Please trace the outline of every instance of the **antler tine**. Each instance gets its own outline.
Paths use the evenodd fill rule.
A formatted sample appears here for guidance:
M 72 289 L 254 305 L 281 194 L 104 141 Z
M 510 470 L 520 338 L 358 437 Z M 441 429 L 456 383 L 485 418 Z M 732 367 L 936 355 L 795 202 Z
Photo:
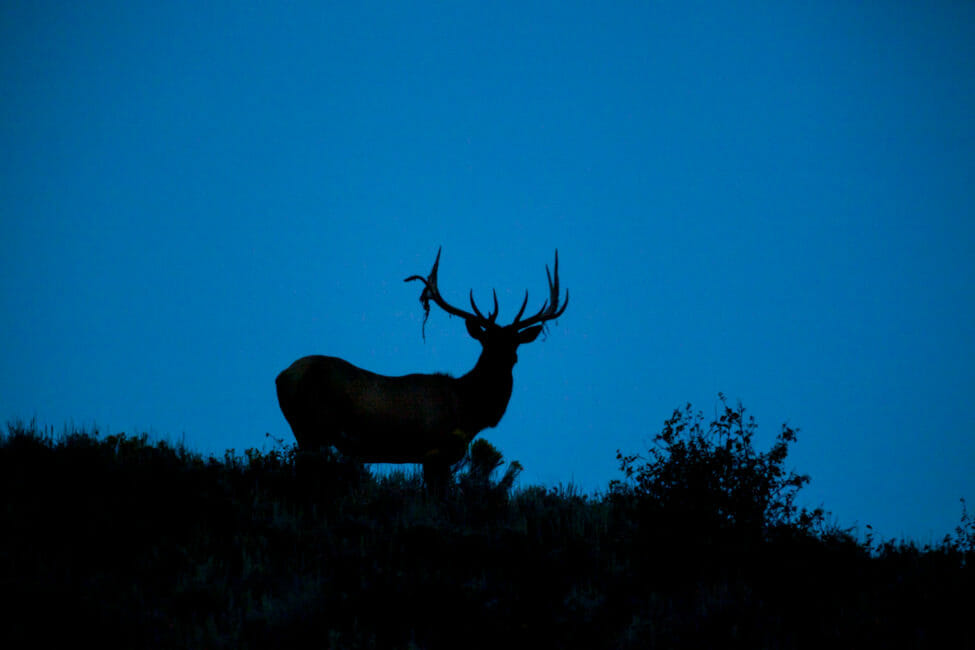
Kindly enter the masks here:
M 477 317 L 491 323 L 495 323 L 499 310 L 498 301 L 496 293 L 496 290 L 492 290 L 493 296 L 493 310 L 486 318 L 476 305 L 473 295 L 473 289 L 471 289 L 469 295 L 470 303 Z
M 564 312 L 568 303 L 568 290 L 566 290 L 564 303 L 560 306 L 560 292 L 558 272 L 558 252 L 556 248 L 555 255 L 554 274 L 546 264 L 546 271 L 550 294 L 549 299 L 544 302 L 541 309 L 533 316 L 523 321 L 515 321 L 519 329 L 538 323 L 542 323 L 560 317 Z
M 476 319 L 479 317 L 471 313 L 455 307 L 446 302 L 440 294 L 437 282 L 437 277 L 440 258 L 442 247 L 440 247 L 432 269 L 429 275 L 425 278 L 419 275 L 414 275 L 407 278 L 403 281 L 408 282 L 415 280 L 419 280 L 424 283 L 425 287 L 420 297 L 421 302 L 423 302 L 425 310 L 429 313 L 429 301 L 432 301 L 449 314 L 458 316 L 467 319 Z
M 440 258 L 442 251 L 442 246 L 440 246 L 433 266 L 431 272 L 429 276 L 430 281 L 436 288 L 437 284 L 437 280 L 438 270 Z
M 515 318 L 513 323 L 517 323 L 523 314 L 528 302 L 528 290 L 526 289 L 525 297 L 523 302 Z
M 555 254 L 554 273 L 554 283 L 553 280 L 553 274 L 549 272 L 549 268 L 546 264 L 546 271 L 550 295 L 548 303 L 555 309 L 558 303 L 559 293 L 558 260 L 558 252 L 556 248 Z
M 555 252 L 554 273 L 554 286 L 550 285 L 552 291 L 552 295 L 557 299 L 559 292 L 558 261 L 558 251 L 556 248 Z M 553 304 L 555 301 L 553 299 Z
M 472 308 L 477 317 L 483 320 L 488 320 L 488 318 L 484 316 L 477 306 L 473 296 L 473 289 L 471 289 L 469 295 L 469 300 Z
M 565 299 L 562 305 L 552 316 L 553 319 L 557 318 L 563 314 L 567 307 L 569 300 L 569 292 L 567 288 L 565 294 Z
M 435 262 L 429 275 L 425 277 L 415 274 L 404 279 L 404 282 L 408 282 L 416 280 L 420 280 L 429 289 L 430 284 L 436 285 L 436 281 L 440 256 L 442 251 L 442 247 L 439 247 Z

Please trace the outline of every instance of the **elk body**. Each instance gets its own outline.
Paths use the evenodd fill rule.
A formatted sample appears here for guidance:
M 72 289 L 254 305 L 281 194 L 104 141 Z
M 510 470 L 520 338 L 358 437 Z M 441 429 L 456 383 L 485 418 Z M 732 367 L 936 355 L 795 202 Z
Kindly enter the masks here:
M 426 277 L 415 275 L 405 279 L 424 283 L 421 300 L 428 317 L 431 301 L 447 313 L 464 318 L 468 334 L 481 343 L 483 350 L 473 370 L 458 378 L 442 374 L 415 374 L 393 377 L 375 374 L 335 357 L 317 355 L 300 358 L 276 377 L 279 405 L 291 428 L 300 449 L 314 451 L 329 445 L 364 462 L 403 463 L 422 463 L 427 484 L 442 483 L 449 475 L 450 466 L 462 459 L 471 440 L 483 429 L 496 426 L 505 412 L 513 388 L 512 368 L 517 360 L 516 347 L 535 340 L 546 322 L 560 317 L 568 305 L 568 290 L 560 307 L 557 250 L 553 274 L 547 267 L 549 298 L 534 316 L 521 320 L 528 302 L 528 293 L 511 325 L 497 325 L 498 305 L 495 292 L 493 310 L 485 317 L 470 294 L 471 313 L 448 304 L 439 293 L 437 277 L 440 255 L 439 250 L 431 273 Z

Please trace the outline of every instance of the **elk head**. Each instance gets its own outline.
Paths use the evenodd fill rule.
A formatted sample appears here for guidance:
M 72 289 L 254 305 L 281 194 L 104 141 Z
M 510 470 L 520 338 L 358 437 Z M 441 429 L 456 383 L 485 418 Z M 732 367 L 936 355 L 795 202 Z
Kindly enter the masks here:
M 469 292 L 470 312 L 447 303 L 440 293 L 438 285 L 438 269 L 442 249 L 439 248 L 431 273 L 426 277 L 415 275 L 405 278 L 404 282 L 419 281 L 425 285 L 420 297 L 425 312 L 424 327 L 429 314 L 431 301 L 448 314 L 463 318 L 469 335 L 482 344 L 483 352 L 477 364 L 485 371 L 509 372 L 517 360 L 516 348 L 521 344 L 533 342 L 544 328 L 544 324 L 561 316 L 568 304 L 568 290 L 566 290 L 564 302 L 560 305 L 558 266 L 558 251 L 555 252 L 554 277 L 546 264 L 549 296 L 539 311 L 529 318 L 521 319 L 527 306 L 529 296 L 527 290 L 522 304 L 512 323 L 503 326 L 496 323 L 499 309 L 496 291 L 492 291 L 494 308 L 485 316 L 475 303 L 473 289 Z

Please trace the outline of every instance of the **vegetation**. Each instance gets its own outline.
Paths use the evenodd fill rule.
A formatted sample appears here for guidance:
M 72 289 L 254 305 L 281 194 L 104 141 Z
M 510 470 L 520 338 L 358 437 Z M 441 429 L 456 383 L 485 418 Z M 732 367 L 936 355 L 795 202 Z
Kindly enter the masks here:
M 100 647 L 195 648 L 442 648 L 855 647 L 975 647 L 970 619 L 975 583 L 975 523 L 963 507 L 961 524 L 938 545 L 921 548 L 909 541 L 861 541 L 827 521 L 824 511 L 797 508 L 795 495 L 810 478 L 785 470 L 786 455 L 798 432 L 785 426 L 769 452 L 753 449 L 754 421 L 722 400 L 722 412 L 709 424 L 689 407 L 674 412 L 645 456 L 618 454 L 623 476 L 600 495 L 583 495 L 570 488 L 511 488 L 521 466 L 512 462 L 498 478 L 504 460 L 487 441 L 475 442 L 446 494 L 429 496 L 417 474 L 377 475 L 339 455 L 299 453 L 292 448 L 207 459 L 184 448 L 138 436 L 74 432 L 57 437 L 32 425 L 12 425 L 0 442 L 0 587 L 12 603 L 3 612 L 0 645 L 11 648 L 94 642 Z

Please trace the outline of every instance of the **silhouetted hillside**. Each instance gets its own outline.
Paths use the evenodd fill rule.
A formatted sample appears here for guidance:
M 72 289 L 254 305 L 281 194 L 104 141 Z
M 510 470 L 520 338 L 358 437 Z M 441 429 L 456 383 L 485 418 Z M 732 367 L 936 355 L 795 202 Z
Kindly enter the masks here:
M 824 522 L 823 512 L 796 508 L 794 494 L 808 479 L 781 469 L 795 432 L 786 428 L 769 453 L 751 449 L 752 424 L 739 406 L 707 425 L 689 409 L 675 412 L 646 458 L 620 454 L 623 476 L 602 495 L 585 496 L 568 489 L 509 489 L 518 467 L 498 481 L 499 454 L 482 442 L 446 496 L 430 497 L 413 475 L 376 476 L 346 459 L 287 451 L 208 458 L 148 438 L 75 433 L 60 437 L 14 425 L 0 444 L 3 531 L 0 547 L 1 590 L 14 602 L 4 610 L 0 644 L 7 648 L 94 642 L 99 647 L 206 648 L 346 648 L 949 647 L 973 647 L 973 527 L 966 513 L 957 532 L 935 548 L 891 541 L 871 548 Z

